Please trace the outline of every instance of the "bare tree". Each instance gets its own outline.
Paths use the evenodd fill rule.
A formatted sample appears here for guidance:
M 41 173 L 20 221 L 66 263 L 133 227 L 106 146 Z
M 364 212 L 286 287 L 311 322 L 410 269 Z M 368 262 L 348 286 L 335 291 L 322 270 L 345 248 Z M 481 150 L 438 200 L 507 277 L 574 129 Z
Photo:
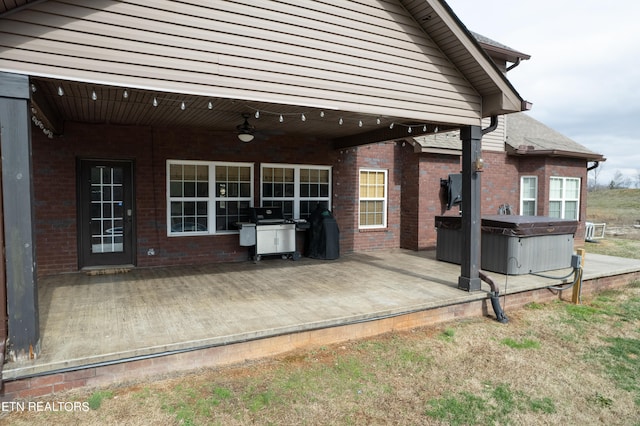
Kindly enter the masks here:
M 588 177 L 588 180 L 587 187 L 589 191 L 599 190 L 598 179 L 604 166 L 604 163 L 600 162 L 597 167 L 594 168 L 589 171 L 589 174 L 591 174 L 591 177 Z
M 625 188 L 629 187 L 631 183 L 631 179 L 622 174 L 621 170 L 616 170 L 614 176 L 609 185 L 610 190 L 611 189 L 618 189 Z

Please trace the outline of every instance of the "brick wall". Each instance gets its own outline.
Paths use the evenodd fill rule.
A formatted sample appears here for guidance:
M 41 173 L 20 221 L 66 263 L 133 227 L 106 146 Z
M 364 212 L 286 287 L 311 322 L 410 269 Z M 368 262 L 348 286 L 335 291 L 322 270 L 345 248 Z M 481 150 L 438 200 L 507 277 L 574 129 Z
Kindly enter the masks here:
M 460 157 L 455 155 L 415 154 L 409 142 L 381 143 L 333 151 L 330 141 L 292 136 L 259 136 L 249 144 L 240 143 L 233 134 L 194 129 L 157 128 L 66 123 L 64 137 L 49 140 L 37 131 L 33 135 L 33 147 L 36 241 L 38 275 L 74 271 L 78 270 L 76 168 L 77 158 L 135 160 L 136 225 L 137 229 L 137 265 L 141 267 L 248 260 L 248 248 L 239 246 L 237 235 L 166 237 L 166 159 L 255 162 L 255 205 L 259 203 L 260 162 L 326 165 L 333 166 L 332 210 L 340 228 L 341 253 L 402 247 L 416 250 L 434 248 L 437 240 L 433 217 L 443 214 L 459 214 L 458 206 L 446 211 L 439 180 L 446 179 L 449 173 L 460 173 Z M 558 158 L 526 157 L 512 157 L 500 152 L 484 151 L 485 168 L 482 174 L 482 214 L 496 214 L 501 205 L 508 204 L 518 214 L 520 175 L 534 175 L 539 177 L 539 215 L 547 214 L 549 176 L 574 176 L 583 178 L 581 218 L 586 216 L 586 169 L 584 161 Z M 388 169 L 388 227 L 380 230 L 361 230 L 358 226 L 358 173 L 360 168 Z M 577 238 L 583 238 L 584 228 L 582 223 Z
M 342 252 L 355 251 L 367 251 L 400 247 L 402 200 L 404 196 L 402 151 L 409 149 L 406 144 L 391 142 L 368 145 L 340 150 L 338 162 L 334 170 L 335 187 L 334 198 L 334 214 L 338 220 L 341 234 L 341 248 Z M 383 229 L 359 229 L 359 171 L 363 168 L 388 170 L 388 183 L 387 227 Z
M 255 204 L 259 203 L 259 162 L 301 164 L 334 165 L 337 155 L 326 141 L 293 137 L 258 137 L 249 144 L 240 143 L 234 134 L 212 132 L 194 129 L 156 128 L 66 123 L 64 137 L 49 140 L 38 132 L 33 133 L 33 156 L 37 263 L 39 275 L 73 271 L 78 270 L 77 237 L 77 192 L 76 159 L 126 159 L 135 161 L 135 182 L 137 242 L 137 265 L 142 267 L 247 260 L 248 248 L 239 246 L 237 235 L 166 237 L 166 159 L 255 162 Z M 147 255 L 151 247 L 156 255 Z

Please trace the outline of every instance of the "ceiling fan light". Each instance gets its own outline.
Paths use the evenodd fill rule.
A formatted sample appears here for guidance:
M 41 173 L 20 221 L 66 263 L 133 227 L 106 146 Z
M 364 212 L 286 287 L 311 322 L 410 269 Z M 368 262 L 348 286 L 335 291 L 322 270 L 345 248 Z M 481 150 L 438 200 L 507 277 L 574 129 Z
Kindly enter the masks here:
M 238 135 L 238 139 L 243 142 L 246 143 L 250 142 L 254 139 L 254 135 L 249 133 L 239 133 Z
M 244 122 L 243 124 L 237 126 L 236 128 L 238 132 L 238 139 L 243 142 L 247 143 L 253 141 L 254 137 L 253 133 L 255 129 L 255 127 L 249 124 L 248 121 L 249 114 L 243 114 Z

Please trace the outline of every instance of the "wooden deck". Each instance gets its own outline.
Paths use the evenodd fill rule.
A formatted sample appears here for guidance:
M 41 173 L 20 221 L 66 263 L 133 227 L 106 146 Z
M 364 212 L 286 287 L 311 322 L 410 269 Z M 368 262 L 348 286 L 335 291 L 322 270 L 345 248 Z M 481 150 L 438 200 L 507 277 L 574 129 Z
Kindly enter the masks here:
M 393 251 L 352 254 L 333 261 L 326 261 L 304 258 L 298 261 L 267 258 L 258 263 L 248 262 L 185 267 L 134 269 L 126 273 L 93 276 L 82 273 L 65 274 L 41 278 L 39 282 L 41 353 L 37 359 L 21 363 L 9 363 L 4 366 L 3 380 L 12 380 L 99 365 L 104 365 L 199 348 L 206 348 L 399 316 L 446 306 L 486 300 L 489 286 L 483 283 L 482 291 L 471 293 L 456 289 L 460 266 L 435 260 L 435 252 Z M 635 273 L 640 269 L 637 261 L 587 254 L 584 280 L 613 275 Z M 488 273 L 500 287 L 501 294 L 513 294 L 546 287 L 562 281 L 530 275 L 508 276 Z M 567 274 L 570 270 L 548 272 L 556 277 Z M 487 315 L 494 316 L 489 303 Z M 509 313 L 508 298 L 504 312 Z

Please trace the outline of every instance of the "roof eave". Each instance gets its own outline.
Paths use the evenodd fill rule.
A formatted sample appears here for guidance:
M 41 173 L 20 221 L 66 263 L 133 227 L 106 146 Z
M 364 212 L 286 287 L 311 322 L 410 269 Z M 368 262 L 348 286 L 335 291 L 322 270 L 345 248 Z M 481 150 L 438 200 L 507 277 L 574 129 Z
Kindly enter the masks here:
M 480 44 L 444 0 L 426 0 L 458 39 L 472 57 L 488 75 L 495 86 L 492 93 L 481 93 L 483 98 L 482 111 L 482 116 L 486 117 L 530 110 L 531 104 L 522 98 L 503 73 Z
M 573 151 L 557 150 L 545 150 L 525 149 L 509 148 L 508 146 L 507 152 L 509 155 L 518 156 L 534 156 L 557 157 L 584 159 L 590 161 L 606 161 L 606 159 L 603 155 L 595 153 L 589 153 Z

